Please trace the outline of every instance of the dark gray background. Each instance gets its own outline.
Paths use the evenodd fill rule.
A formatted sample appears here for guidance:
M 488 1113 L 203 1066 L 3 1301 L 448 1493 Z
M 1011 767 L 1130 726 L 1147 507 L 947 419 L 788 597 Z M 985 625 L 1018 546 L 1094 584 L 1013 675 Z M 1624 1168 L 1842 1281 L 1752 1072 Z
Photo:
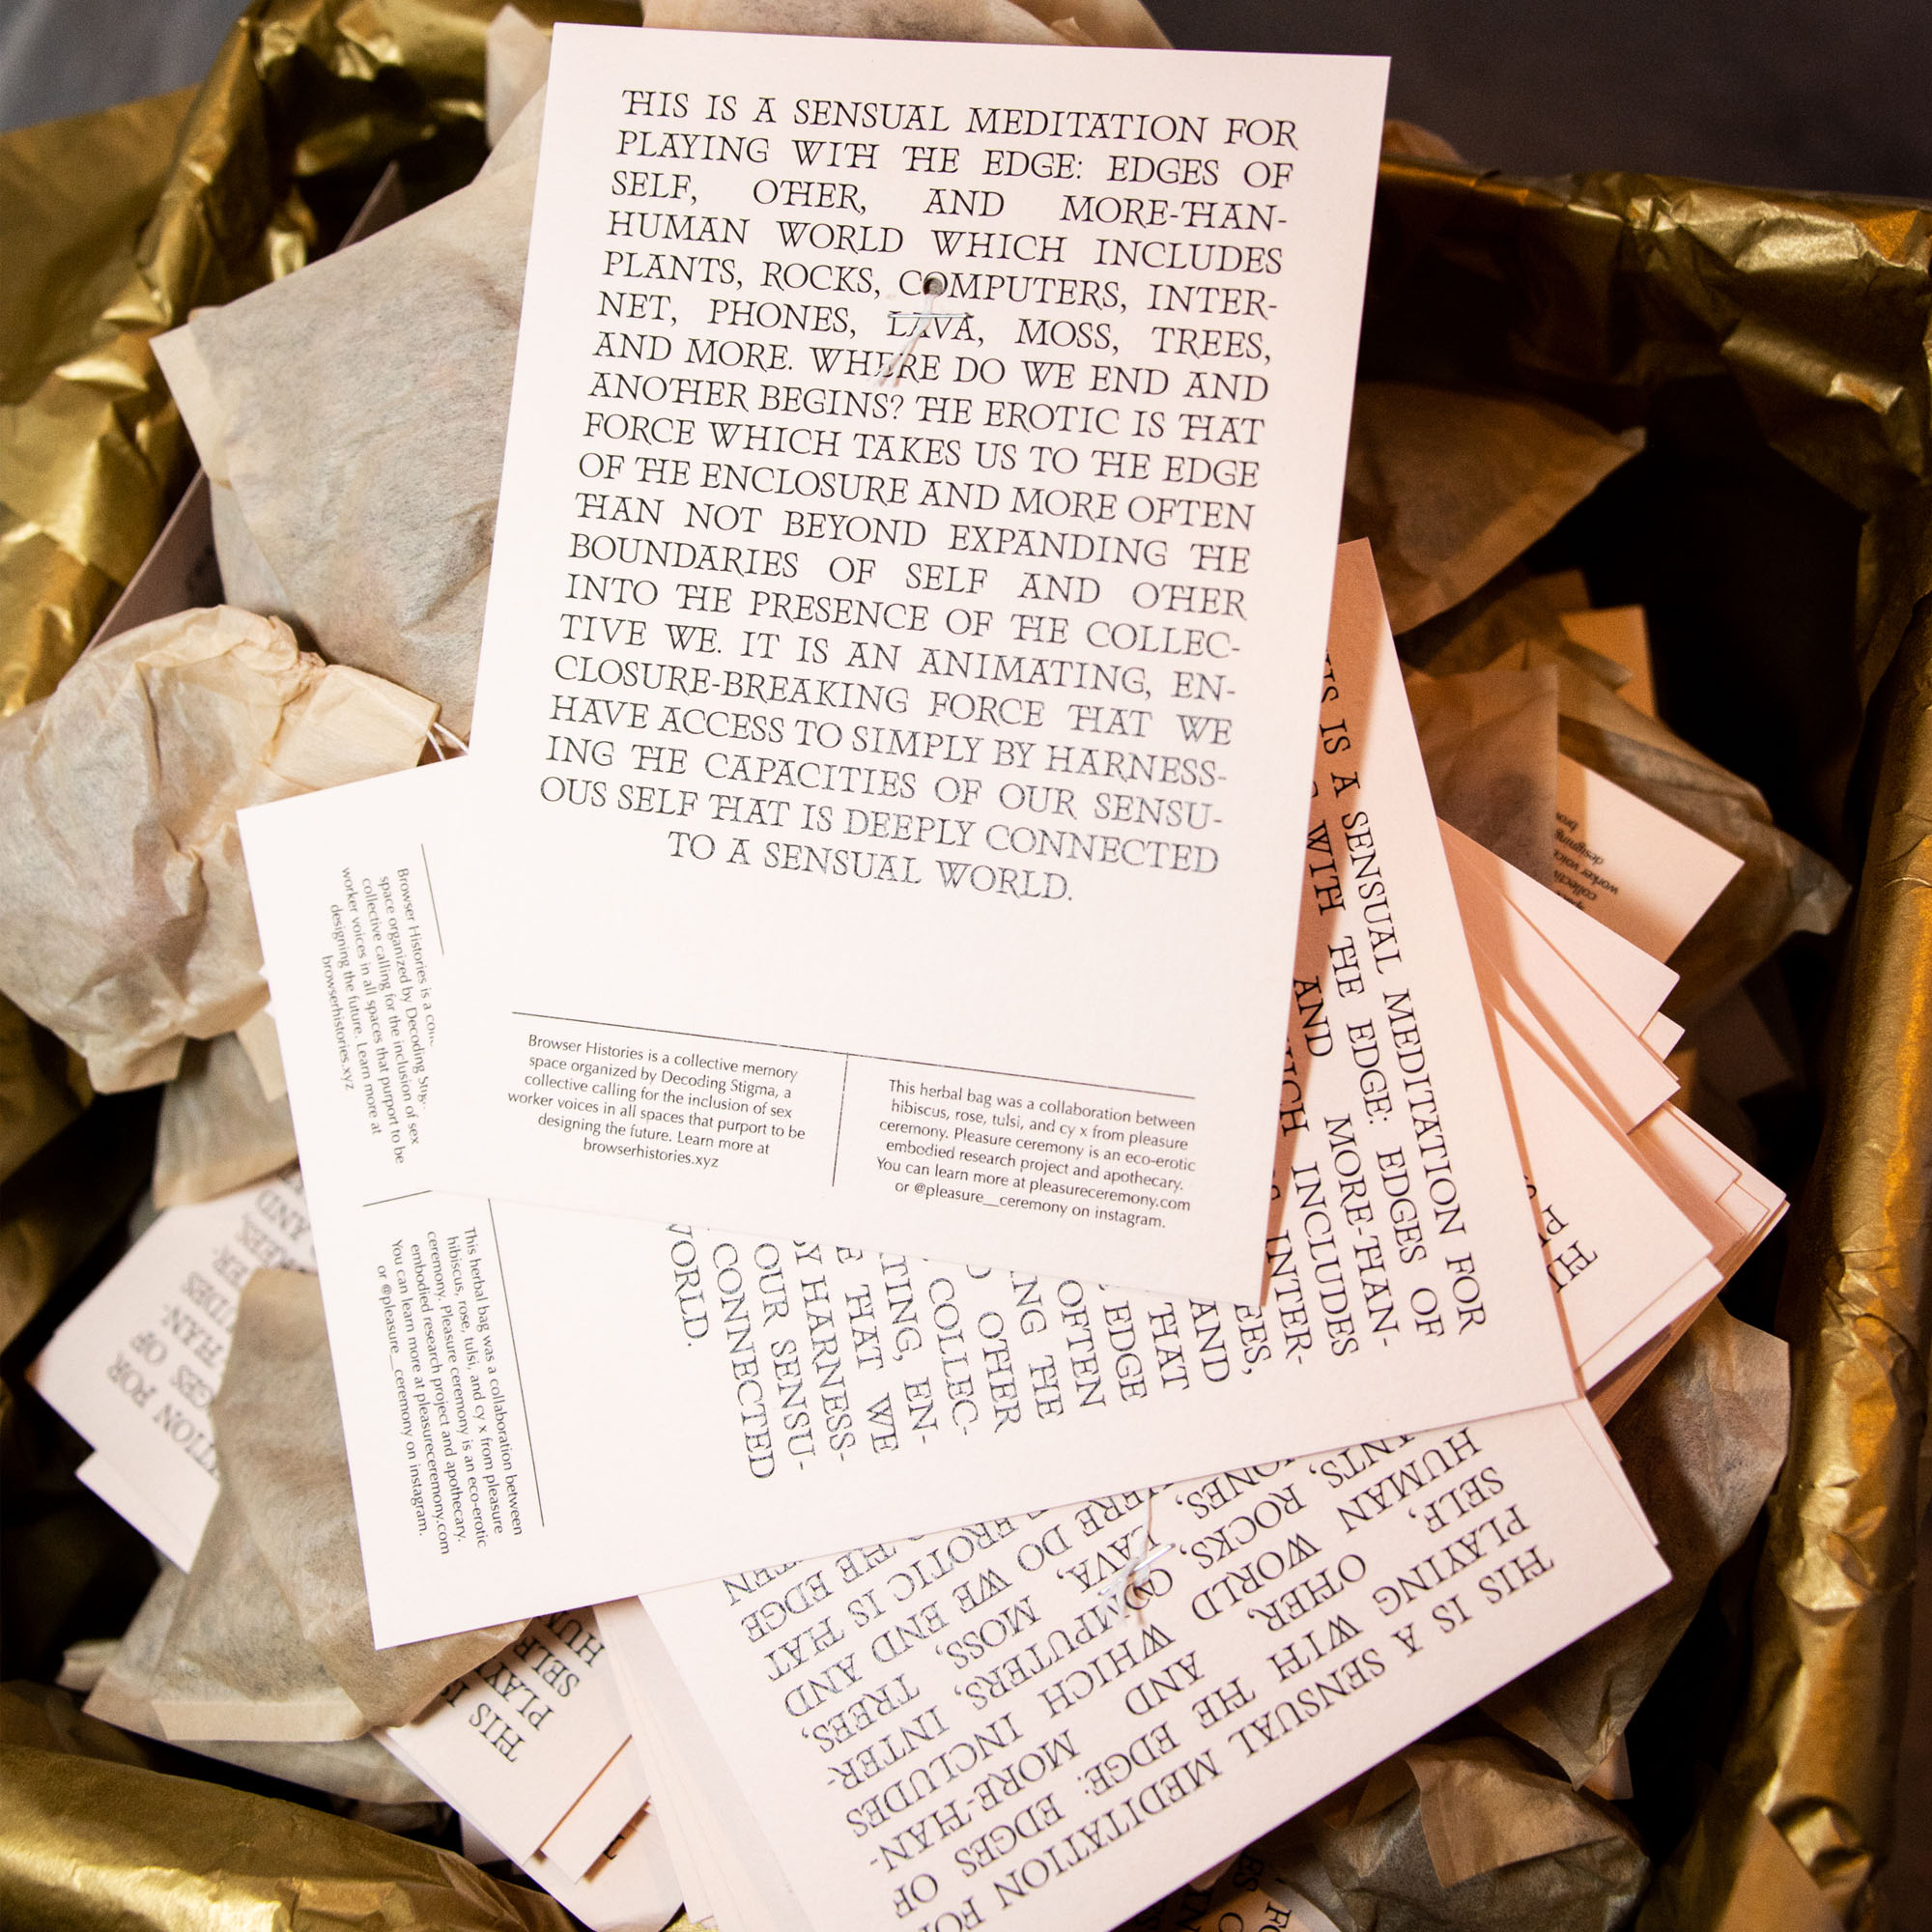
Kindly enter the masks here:
M 1686 174 L 1745 184 L 1932 198 L 1932 3 L 1917 0 L 1624 0 L 1603 5 L 1525 0 L 1151 0 L 1153 12 L 1179 46 L 1386 53 L 1393 57 L 1390 112 L 1441 133 L 1470 160 L 1518 173 L 1612 167 Z M 199 80 L 239 5 L 237 0 L 0 0 L 0 129 L 86 110 Z

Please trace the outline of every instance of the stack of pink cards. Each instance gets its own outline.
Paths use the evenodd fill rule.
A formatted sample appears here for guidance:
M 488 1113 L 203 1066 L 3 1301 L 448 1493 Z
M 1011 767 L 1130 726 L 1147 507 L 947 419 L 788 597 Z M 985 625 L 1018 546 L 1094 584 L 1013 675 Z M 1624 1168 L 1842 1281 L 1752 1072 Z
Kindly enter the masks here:
M 1539 1220 L 1539 1228 L 1577 1368 L 1600 1414 L 1608 1416 L 1782 1216 L 1783 1195 L 1673 1103 L 1678 1082 L 1662 1060 L 1682 1032 L 1659 1010 L 1676 976 L 1634 945 L 1445 824 L 1441 831 Z

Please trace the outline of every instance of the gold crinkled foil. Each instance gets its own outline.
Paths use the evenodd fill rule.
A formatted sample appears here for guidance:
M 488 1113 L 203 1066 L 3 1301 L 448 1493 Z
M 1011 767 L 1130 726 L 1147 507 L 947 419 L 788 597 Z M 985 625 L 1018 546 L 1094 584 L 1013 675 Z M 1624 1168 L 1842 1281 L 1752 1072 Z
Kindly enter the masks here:
M 1749 1692 L 1713 1791 L 1646 1898 L 1639 1932 L 1814 1924 L 1821 1908 L 1853 1928 L 1876 1927 L 1884 1911 L 1873 1878 L 1889 1848 L 1914 1564 L 1917 1457 L 1924 1428 L 1932 1189 L 1932 211 L 1894 203 L 1744 190 L 1630 174 L 1516 183 L 1448 164 L 1384 157 L 1364 343 L 1364 374 L 1529 388 L 1617 428 L 1642 423 L 1654 394 L 1672 379 L 1729 375 L 1769 444 L 1862 518 L 1847 666 L 1830 638 L 1806 639 L 1820 683 L 1850 681 L 1864 710 L 1860 789 L 1829 772 L 1813 775 L 1824 814 L 1843 824 L 1846 858 L 1864 853 L 1859 903 L 1839 975 L 1840 1022 L 1827 1073 L 1827 1123 L 1796 1221 L 1777 1326 L 1793 1350 L 1793 1427 L 1754 1600 Z
M 329 1814 L 198 1780 L 51 1750 L 0 1743 L 0 1920 L 38 1932 L 124 1932 L 140 1927 L 195 1932 L 259 1927 L 287 1932 L 569 1932 L 569 1915 L 544 1894 L 495 1881 L 455 1856 Z
M 93 1095 L 83 1065 L 58 1039 L 36 1025 L 11 1001 L 0 995 L 0 1185 L 73 1119 Z
M 145 1115 L 130 1106 L 118 1111 L 92 1108 L 47 1142 L 0 1184 L 0 1349 L 12 1343 L 70 1273 L 113 1228 L 142 1191 L 152 1166 L 151 1128 Z
M 1646 399 L 1669 380 L 1726 373 L 1736 380 L 1771 445 L 1865 517 L 1854 634 L 1859 690 L 1871 697 L 1932 579 L 1932 333 L 1927 307 L 1932 257 L 1932 209 L 1887 201 L 1738 188 L 1638 174 L 1601 174 L 1527 183 L 1410 157 L 1384 156 L 1364 345 L 1364 374 L 1529 387 L 1617 428 L 1642 423 Z
M 199 305 L 219 303 L 306 263 L 318 232 L 303 185 L 334 168 L 372 172 L 387 159 L 462 128 L 481 156 L 483 35 L 497 0 L 256 0 L 231 31 L 203 88 L 0 135 L 0 260 L 6 263 L 6 302 L 0 305 L 0 717 L 50 692 L 141 561 L 192 469 L 192 450 L 147 345 Z M 622 5 L 577 11 L 622 19 Z
M 1771 1503 L 1771 1537 L 1757 1578 L 1751 1692 L 1718 1787 L 1640 1921 L 1642 1932 L 1706 1924 L 1714 1902 L 1774 1883 L 1780 1863 L 1765 1856 L 1757 1821 L 1768 1817 L 1846 1924 L 1862 1928 L 1883 1922 L 1872 1878 L 1891 1840 L 1892 1783 L 1905 1700 L 1915 1560 L 1917 1463 L 1926 1419 L 1927 1300 L 1932 1285 L 1927 1227 L 1932 1179 L 1932 611 L 1922 611 L 1901 643 L 1885 711 L 1881 773 L 1841 995 L 1843 1039 L 1817 1167 L 1799 1219 L 1778 1324 L 1793 1344 L 1793 1439 L 1785 1472 Z

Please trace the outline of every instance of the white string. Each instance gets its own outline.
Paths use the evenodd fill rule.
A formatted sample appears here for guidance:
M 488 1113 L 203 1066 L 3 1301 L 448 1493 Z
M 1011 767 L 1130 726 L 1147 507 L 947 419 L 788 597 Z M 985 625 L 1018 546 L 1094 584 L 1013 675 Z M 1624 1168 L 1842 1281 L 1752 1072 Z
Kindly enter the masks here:
M 941 318 L 934 307 L 935 298 L 944 289 L 944 277 L 934 273 L 923 278 L 923 288 L 925 298 L 924 309 L 918 313 L 916 326 L 891 370 L 879 378 L 880 384 L 896 388 L 904 375 L 918 342 L 923 338 L 929 325 Z M 951 319 L 960 319 L 956 314 Z
M 467 742 L 437 721 L 432 721 L 427 739 L 428 747 L 439 761 L 444 760 L 446 756 L 467 754 L 468 749 Z M 453 753 L 445 753 L 444 744 L 454 748 Z
M 1147 1520 L 1130 1533 L 1140 1539 L 1141 1548 L 1115 1576 L 1105 1588 L 1102 1601 L 1117 1604 L 1122 1617 L 1130 1610 L 1144 1623 L 1146 1604 L 1150 1597 L 1152 1575 L 1162 1557 L 1177 1553 L 1177 1546 L 1172 1543 L 1154 1544 L 1152 1528 L 1153 1495 L 1150 1492 Z

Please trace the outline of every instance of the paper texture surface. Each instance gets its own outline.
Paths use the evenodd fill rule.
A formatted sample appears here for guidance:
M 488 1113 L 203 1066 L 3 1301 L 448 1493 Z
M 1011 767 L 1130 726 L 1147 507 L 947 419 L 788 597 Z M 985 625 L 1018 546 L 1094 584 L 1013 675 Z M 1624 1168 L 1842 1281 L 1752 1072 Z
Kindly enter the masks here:
M 1574 1352 L 1580 1363 L 1589 1361 L 1667 1289 L 1710 1258 L 1710 1245 L 1693 1223 L 1678 1211 L 1623 1141 L 1599 1122 L 1508 1019 L 1496 1015 L 1492 1023 L 1520 1130 L 1551 1284 L 1557 1289 Z
M 156 1153 L 154 1190 L 156 1206 L 166 1208 L 190 1205 L 235 1192 L 294 1162 L 298 1151 L 284 1088 L 270 1095 L 240 1033 L 185 1044 L 180 1071 L 164 1090 Z M 248 1024 L 266 1023 L 266 1012 L 258 1012 Z
M 1677 982 L 1676 975 L 1662 961 L 1452 827 L 1444 830 L 1444 846 L 1454 875 L 1470 874 L 1506 899 L 1578 971 L 1594 991 L 1633 1032 L 1644 1037 Z
M 580 1804 L 597 1793 L 613 1762 L 626 1751 L 627 1721 L 594 1613 L 588 1609 L 544 1617 L 502 1652 L 450 1687 L 422 1719 L 373 1734 L 402 1762 L 460 1811 L 467 1825 L 494 1843 L 595 1932 L 657 1932 L 677 1911 L 678 1889 L 661 1823 L 648 1812 L 620 1819 L 586 1865 L 547 1857 L 543 1847 Z
M 556 1612 L 537 1623 L 497 1655 L 447 1687 L 424 1717 L 380 1734 L 400 1758 L 440 1790 L 461 1789 L 463 1813 L 510 1857 L 526 1861 L 621 1748 L 629 1729 L 593 1611 Z
M 517 302 L 522 286 L 534 164 L 506 162 L 469 186 L 291 279 L 198 316 L 159 351 L 170 370 L 191 373 L 183 407 L 210 473 L 225 476 L 263 567 L 286 598 L 290 612 L 332 660 L 385 676 L 437 701 L 450 729 L 467 734 L 491 551 Z
M 53 695 L 0 724 L 0 885 L 9 908 L 0 935 L 0 984 L 22 1009 L 86 1056 L 95 1086 L 114 1092 L 173 1077 L 185 1037 L 207 1038 L 236 1028 L 263 1005 L 259 956 L 234 822 L 238 809 L 414 764 L 436 707 L 394 685 L 300 651 L 286 625 L 224 607 L 159 619 L 91 650 Z
M 1287 1021 L 1292 847 L 1330 575 L 1356 316 L 1383 71 L 1375 63 L 1079 49 L 1080 109 L 1066 108 L 1067 48 L 867 44 L 863 100 L 838 42 L 564 28 L 557 32 L 476 711 L 492 857 L 473 899 L 498 968 L 444 1018 L 462 1039 L 444 1180 L 518 1199 L 947 1251 L 1227 1297 L 1248 1292 L 1266 1199 L 1272 1053 Z M 1071 1172 L 1022 1189 L 1013 1134 L 1044 1122 L 1164 1134 L 1176 1162 L 1163 1186 Z M 771 1085 L 768 1113 L 666 1120 L 660 1067 Z M 945 1180 L 889 1149 L 904 1114 L 987 1140 L 975 1179 Z M 637 1112 L 606 1118 L 553 1062 L 603 1054 Z

